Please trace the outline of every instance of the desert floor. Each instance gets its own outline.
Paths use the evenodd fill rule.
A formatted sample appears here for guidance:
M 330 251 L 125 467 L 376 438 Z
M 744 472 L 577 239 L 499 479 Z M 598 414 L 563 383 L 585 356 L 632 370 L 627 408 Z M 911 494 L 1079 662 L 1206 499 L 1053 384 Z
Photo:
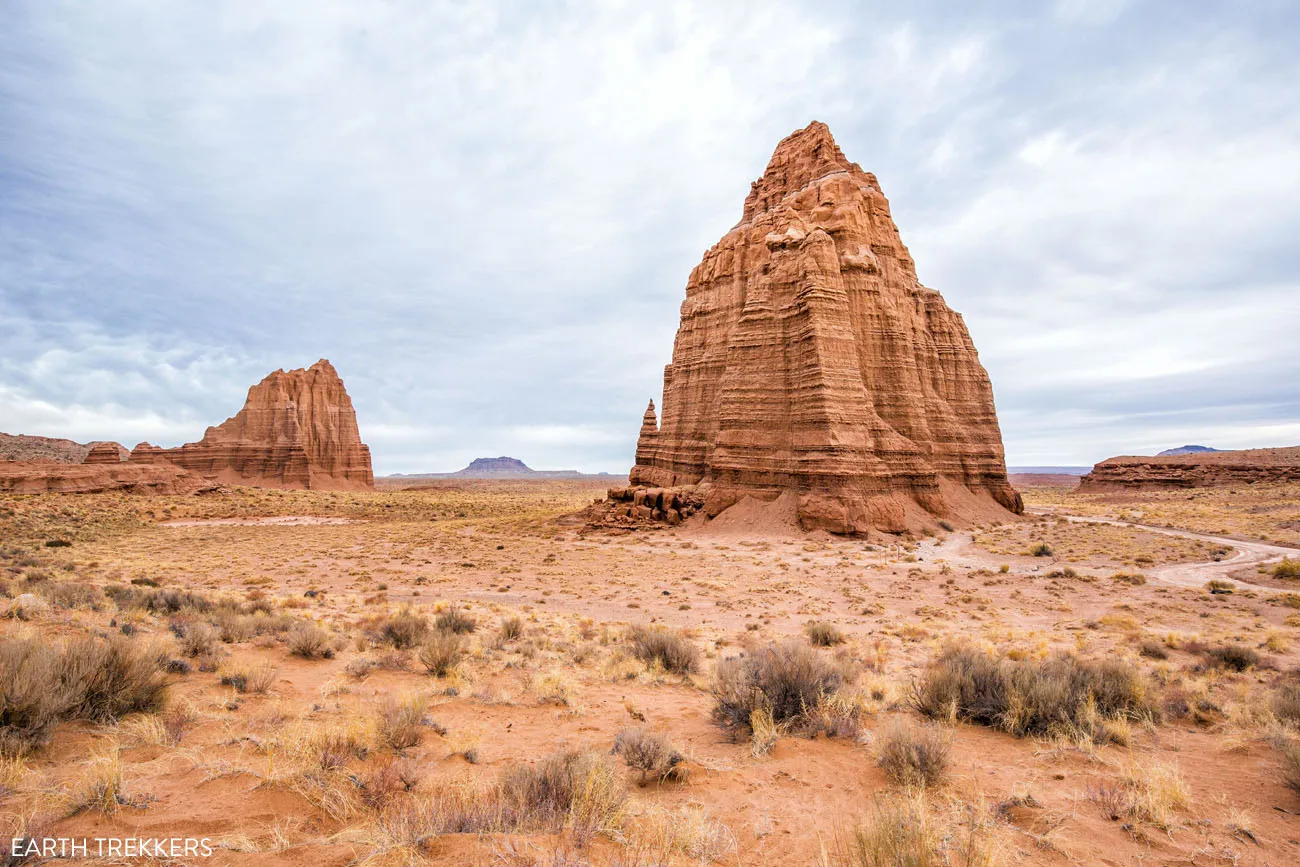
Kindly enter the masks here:
M 214 855 L 153 862 L 235 865 L 460 864 L 1300 864 L 1300 574 L 1300 486 L 1085 497 L 1064 487 L 1027 488 L 1025 520 L 916 538 L 845 539 L 742 524 L 617 533 L 565 519 L 603 493 L 589 481 L 463 482 L 353 494 L 240 489 L 204 497 L 0 496 L 0 708 L 12 735 L 0 744 L 0 832 L 10 837 L 209 837 Z M 1032 677 L 1064 658 L 1123 665 L 1143 704 L 1112 714 L 1092 701 L 1031 729 L 918 709 L 944 650 L 957 646 Z M 834 672 L 833 690 L 783 721 L 759 716 L 728 727 L 713 715 L 723 659 L 759 655 L 772 643 Z M 40 721 L 40 703 L 71 677 L 58 668 L 89 647 L 84 636 L 136 659 L 136 706 L 65 706 Z M 567 750 L 577 790 L 559 794 L 539 783 Z M 641 771 L 630 748 L 611 752 L 618 736 L 650 743 Z M 910 846 L 931 854 L 929 861 L 888 860 Z M 40 662 L 41 647 L 66 660 Z M 81 863 L 145 863 L 115 857 Z

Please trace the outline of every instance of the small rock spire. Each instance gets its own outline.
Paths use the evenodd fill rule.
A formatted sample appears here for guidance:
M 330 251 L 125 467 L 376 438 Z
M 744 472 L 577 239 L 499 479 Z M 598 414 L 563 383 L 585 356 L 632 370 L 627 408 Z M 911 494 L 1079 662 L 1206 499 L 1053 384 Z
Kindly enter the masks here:
M 652 398 L 651 399 L 643 416 L 643 421 L 640 433 L 640 437 L 655 436 L 658 432 L 658 424 L 655 406 Z

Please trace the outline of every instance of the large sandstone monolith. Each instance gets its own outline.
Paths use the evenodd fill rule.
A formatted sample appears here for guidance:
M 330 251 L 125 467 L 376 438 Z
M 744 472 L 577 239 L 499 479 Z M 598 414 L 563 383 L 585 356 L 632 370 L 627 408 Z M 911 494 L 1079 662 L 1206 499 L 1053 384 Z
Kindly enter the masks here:
M 845 158 L 825 125 L 815 122 L 780 142 L 763 176 L 751 186 L 741 221 L 704 256 L 689 278 L 671 363 L 665 368 L 661 419 L 656 423 L 653 404 L 646 410 L 630 480 L 634 486 L 663 489 L 691 486 L 704 495 L 705 511 L 714 516 L 748 494 L 765 501 L 793 492 L 801 525 L 839 533 L 894 532 L 929 526 L 941 518 L 962 522 L 1022 512 L 1021 497 L 1009 486 L 990 382 L 963 322 L 938 293 L 921 285 L 876 178 Z
M 374 488 L 369 448 L 361 441 L 355 411 L 341 379 L 329 361 L 322 359 L 308 369 L 276 370 L 250 389 L 243 410 L 220 425 L 208 428 L 202 440 L 171 449 L 158 449 L 146 443 L 136 447 L 132 459 L 149 464 L 163 460 L 225 483 L 290 488 L 341 490 L 362 490 Z

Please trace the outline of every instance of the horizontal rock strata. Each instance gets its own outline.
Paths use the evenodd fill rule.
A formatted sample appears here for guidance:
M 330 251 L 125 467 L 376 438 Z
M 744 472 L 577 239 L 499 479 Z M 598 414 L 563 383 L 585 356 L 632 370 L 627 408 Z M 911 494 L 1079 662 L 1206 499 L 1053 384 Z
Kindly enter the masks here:
M 1192 488 L 1246 484 L 1300 482 L 1300 447 L 1207 452 L 1166 456 L 1122 456 L 1110 458 L 1095 465 L 1091 472 L 1082 477 L 1079 491 L 1150 490 Z
M 654 490 L 695 485 L 712 517 L 746 496 L 771 501 L 787 491 L 798 494 L 798 520 L 804 527 L 841 533 L 896 532 L 932 525 L 937 519 L 980 520 L 1022 512 L 1022 500 L 1009 484 L 990 382 L 963 322 L 938 293 L 921 285 L 876 178 L 845 158 L 825 125 L 815 122 L 782 141 L 762 177 L 752 185 L 740 223 L 706 254 L 689 278 L 671 362 L 665 369 L 662 419 L 651 402 L 644 416 L 630 483 Z

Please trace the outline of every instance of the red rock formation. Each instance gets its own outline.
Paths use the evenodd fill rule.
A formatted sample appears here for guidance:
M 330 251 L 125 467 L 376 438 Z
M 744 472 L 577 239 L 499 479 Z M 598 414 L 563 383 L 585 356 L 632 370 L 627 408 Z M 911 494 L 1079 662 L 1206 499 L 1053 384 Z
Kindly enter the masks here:
M 119 444 L 112 442 L 97 442 L 91 448 L 82 462 L 84 464 L 119 464 L 124 460 L 123 455 L 124 450 Z
M 329 361 L 322 359 L 307 369 L 274 372 L 250 389 L 243 410 L 222 424 L 209 428 L 200 442 L 158 452 L 146 443 L 136 447 L 142 460 L 161 459 L 226 483 L 274 487 L 343 490 L 364 490 L 374 488 L 369 449 L 360 439 L 355 412 L 342 381 Z
M 845 158 L 825 125 L 815 122 L 780 142 L 763 176 L 752 185 L 740 223 L 709 251 L 689 277 L 671 364 L 665 369 L 661 424 L 656 425 L 652 404 L 645 416 L 630 482 L 656 488 L 701 484 L 710 516 L 750 494 L 769 501 L 787 491 L 797 492 L 800 524 L 845 533 L 927 526 L 942 516 L 956 521 L 1022 512 L 1021 498 L 1009 485 L 990 383 L 963 322 L 938 293 L 921 285 L 876 178 Z
M 1118 490 L 1171 489 L 1262 483 L 1300 482 L 1300 447 L 1207 452 L 1164 456 L 1123 456 L 1110 458 L 1095 465 L 1092 471 L 1083 477 L 1079 489 L 1084 492 Z
M 127 462 L 74 464 L 63 462 L 6 462 L 0 463 L 0 492 L 29 493 L 97 493 L 107 491 L 119 491 L 138 494 L 189 494 L 213 489 L 214 485 L 197 475 L 172 465 L 139 465 Z
M 50 462 L 80 464 L 84 462 L 91 449 L 102 443 L 94 442 L 83 444 L 67 439 L 25 435 L 12 435 L 0 432 L 0 458 L 21 462 Z M 127 460 L 129 453 L 116 443 L 111 443 L 119 452 L 119 460 Z

